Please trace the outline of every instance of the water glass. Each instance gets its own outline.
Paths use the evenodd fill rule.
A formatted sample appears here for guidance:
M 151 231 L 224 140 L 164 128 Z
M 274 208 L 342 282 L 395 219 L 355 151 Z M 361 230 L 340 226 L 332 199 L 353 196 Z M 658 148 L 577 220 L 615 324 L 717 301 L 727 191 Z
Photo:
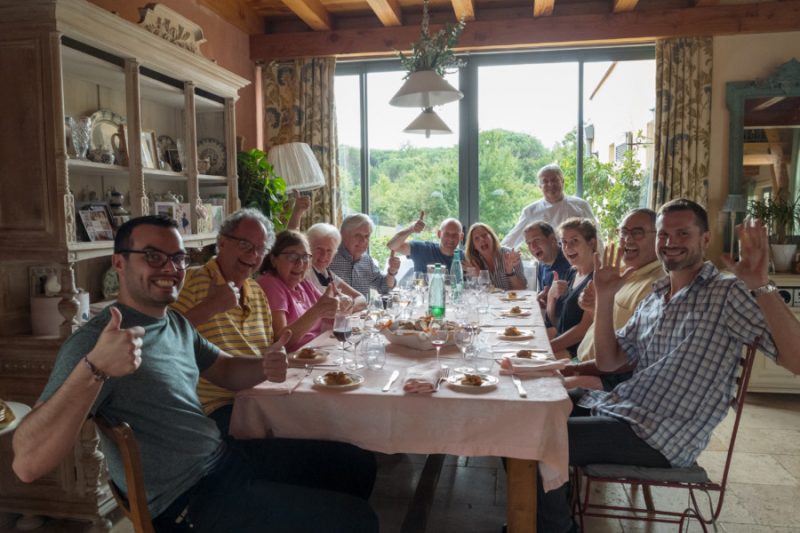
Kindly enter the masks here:
M 364 368 L 364 364 L 358 356 L 358 348 L 365 334 L 365 321 L 360 317 L 355 316 L 350 317 L 351 329 L 351 334 L 349 341 L 353 347 L 352 354 L 352 360 L 345 355 L 345 364 L 349 369 L 354 370 Z
M 468 360 L 467 353 L 472 346 L 475 334 L 475 329 L 462 323 L 454 333 L 454 340 L 456 345 L 461 351 L 466 365 L 467 363 L 468 370 L 472 370 Z
M 474 360 L 474 364 L 476 372 L 483 374 L 489 373 L 491 371 L 494 361 L 490 347 L 487 344 L 476 351 L 476 356 Z
M 478 277 L 478 284 L 483 291 L 487 291 L 492 284 L 490 274 L 488 270 L 481 270 Z
M 370 335 L 367 339 L 363 341 L 361 351 L 366 362 L 367 367 L 372 370 L 379 370 L 384 367 L 386 360 L 386 354 L 384 345 L 382 339 L 377 335 Z

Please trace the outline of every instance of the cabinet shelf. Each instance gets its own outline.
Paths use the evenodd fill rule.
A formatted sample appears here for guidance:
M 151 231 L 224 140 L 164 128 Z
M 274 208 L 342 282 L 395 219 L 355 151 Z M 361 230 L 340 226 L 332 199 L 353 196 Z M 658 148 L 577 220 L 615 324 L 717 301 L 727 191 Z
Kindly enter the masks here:
M 156 181 L 186 181 L 187 177 L 185 174 L 169 170 L 151 169 L 144 169 L 144 177 Z
M 71 174 L 79 174 L 87 176 L 96 177 L 106 176 L 107 177 L 122 177 L 124 178 L 129 176 L 129 167 L 95 162 L 77 159 L 70 159 L 68 162 L 68 168 Z

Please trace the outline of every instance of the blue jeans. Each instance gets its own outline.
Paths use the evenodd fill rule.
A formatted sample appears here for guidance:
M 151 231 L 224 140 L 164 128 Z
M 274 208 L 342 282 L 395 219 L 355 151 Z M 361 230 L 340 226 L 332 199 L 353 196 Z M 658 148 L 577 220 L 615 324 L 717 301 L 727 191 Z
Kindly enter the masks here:
M 371 492 L 375 477 L 376 465 L 374 455 L 349 444 L 323 441 L 283 439 L 272 439 L 236 441 L 229 438 L 223 460 L 206 476 L 153 521 L 157 532 L 235 532 L 239 533 L 262 532 L 354 532 L 374 533 L 378 531 L 378 519 L 366 500 Z M 185 509 L 185 517 L 179 518 Z
M 569 461 L 571 465 L 582 466 L 590 464 L 620 464 L 650 467 L 670 467 L 669 463 L 663 455 L 638 437 L 627 423 L 617 418 L 606 416 L 591 416 L 589 410 L 576 406 L 577 402 L 586 391 L 580 389 L 575 389 L 568 392 L 575 405 L 568 421 Z M 569 497 L 570 493 L 569 483 L 565 483 L 562 487 L 545 493 L 539 478 L 538 482 L 537 521 L 537 531 L 544 533 L 562 533 L 570 531 L 573 526 Z

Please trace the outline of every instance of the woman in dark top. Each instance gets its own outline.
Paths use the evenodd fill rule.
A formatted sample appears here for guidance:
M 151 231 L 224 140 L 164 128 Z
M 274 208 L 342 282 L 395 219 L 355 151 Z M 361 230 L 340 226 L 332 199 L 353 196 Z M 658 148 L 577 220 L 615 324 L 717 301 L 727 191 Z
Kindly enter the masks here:
M 593 321 L 593 313 L 580 308 L 578 301 L 580 294 L 591 280 L 593 271 L 593 255 L 597 249 L 597 229 L 589 219 L 571 218 L 561 224 L 558 230 L 562 251 L 572 268 L 565 280 L 554 281 L 547 295 L 547 316 L 548 326 L 555 326 L 548 329 L 553 352 L 557 355 L 566 351 L 572 357 L 576 356 L 578 346 Z

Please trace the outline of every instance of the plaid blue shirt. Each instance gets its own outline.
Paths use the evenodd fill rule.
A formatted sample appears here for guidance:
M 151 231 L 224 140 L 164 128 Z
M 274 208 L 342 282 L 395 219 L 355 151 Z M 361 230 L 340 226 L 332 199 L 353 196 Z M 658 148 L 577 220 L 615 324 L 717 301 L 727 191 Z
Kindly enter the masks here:
M 386 275 L 382 274 L 376 261 L 367 253 L 363 254 L 358 261 L 354 261 L 353 256 L 341 243 L 329 266 L 330 270 L 363 295 L 369 302 L 370 298 L 370 288 L 375 288 L 380 294 L 387 294 L 390 290 L 386 280 Z
M 777 359 L 777 351 L 759 307 L 743 283 L 731 276 L 721 274 L 712 263 L 706 262 L 693 282 L 679 291 L 668 303 L 664 298 L 671 286 L 668 277 L 653 284 L 654 291 L 640 303 L 630 321 L 616 333 L 619 344 L 632 362 L 638 362 L 632 378 L 620 384 L 610 392 L 591 391 L 580 402 L 580 406 L 592 408 L 592 414 L 613 416 L 629 423 L 635 433 L 652 447 L 661 452 L 674 467 L 690 466 L 708 444 L 712 431 L 726 415 L 735 389 L 735 380 L 743 345 L 758 336 L 762 338 L 760 350 L 773 359 Z

